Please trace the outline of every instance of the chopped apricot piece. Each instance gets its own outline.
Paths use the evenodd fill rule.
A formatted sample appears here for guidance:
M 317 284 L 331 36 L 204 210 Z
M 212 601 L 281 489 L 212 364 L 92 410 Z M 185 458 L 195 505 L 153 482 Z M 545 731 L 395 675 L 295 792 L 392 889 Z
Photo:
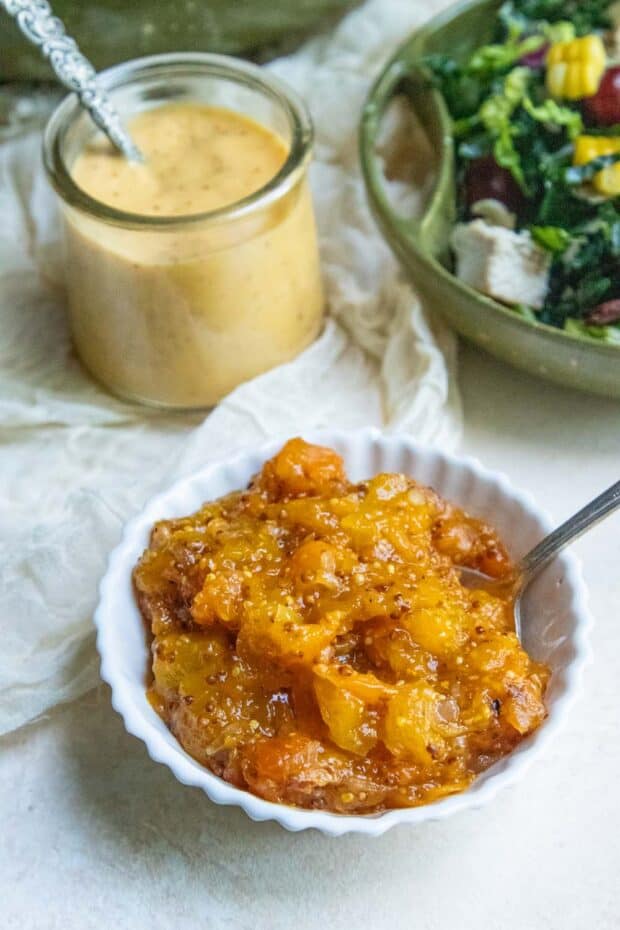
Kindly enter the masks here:
M 243 586 L 243 575 L 237 571 L 222 571 L 218 574 L 209 573 L 200 592 L 196 596 L 192 604 L 191 613 L 194 620 L 201 625 L 218 622 L 227 623 L 233 622 L 239 613 L 239 604 L 242 596 Z
M 299 438 L 289 441 L 264 467 L 258 479 L 258 485 L 276 499 L 328 493 L 332 490 L 337 491 L 346 480 L 342 458 L 331 449 L 309 444 Z

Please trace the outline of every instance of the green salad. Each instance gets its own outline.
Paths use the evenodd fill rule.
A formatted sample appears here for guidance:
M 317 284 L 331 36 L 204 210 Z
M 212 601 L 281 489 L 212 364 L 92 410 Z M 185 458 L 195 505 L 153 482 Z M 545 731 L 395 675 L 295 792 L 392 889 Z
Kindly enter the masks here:
M 582 337 L 620 344 L 620 3 L 596 0 L 508 0 L 500 8 L 493 43 L 480 47 L 465 61 L 442 55 L 429 56 L 427 63 L 453 119 L 458 181 L 458 222 L 452 241 L 457 275 L 468 284 L 513 308 L 515 312 Z

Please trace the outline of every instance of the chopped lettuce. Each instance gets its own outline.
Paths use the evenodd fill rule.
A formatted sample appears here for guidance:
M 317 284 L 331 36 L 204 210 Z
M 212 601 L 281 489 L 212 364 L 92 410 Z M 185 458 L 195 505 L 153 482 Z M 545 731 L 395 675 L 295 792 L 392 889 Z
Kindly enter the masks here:
M 614 345 L 620 345 L 620 325 L 614 324 L 603 326 L 596 326 L 587 324 L 581 320 L 571 318 L 567 318 L 564 324 L 564 330 L 569 333 L 576 336 L 588 338 Z
M 541 26 L 541 31 L 549 43 L 572 41 L 576 36 L 576 32 L 574 24 L 569 21 L 560 20 L 554 23 L 543 23 Z
M 514 305 L 511 309 L 518 315 L 530 321 L 537 321 L 538 318 L 533 308 L 526 304 L 520 303 L 521 304 Z
M 522 40 L 515 37 L 503 43 L 485 45 L 476 51 L 467 64 L 467 69 L 471 74 L 498 73 L 510 68 L 523 57 L 542 48 L 546 43 L 545 35 L 531 35 Z
M 479 115 L 480 121 L 493 140 L 493 153 L 499 165 L 509 170 L 521 188 L 526 189 L 526 184 L 519 153 L 515 145 L 516 128 L 511 117 L 526 95 L 531 72 L 527 67 L 518 67 L 509 72 L 498 91 L 487 99 L 480 108 Z
M 559 254 L 565 252 L 572 241 L 572 237 L 568 231 L 560 227 L 554 226 L 533 226 L 529 228 L 533 239 L 544 248 L 553 253 Z
M 517 67 L 510 71 L 502 83 L 501 89 L 486 100 L 481 107 L 479 113 L 481 122 L 489 131 L 500 132 L 510 125 L 510 120 L 515 110 L 522 102 L 526 95 L 531 72 L 527 67 Z
M 568 107 L 559 105 L 554 99 L 548 99 L 536 107 L 529 97 L 525 96 L 523 100 L 523 106 L 527 113 L 536 121 L 555 128 L 565 128 L 570 140 L 574 140 L 583 130 L 583 120 L 579 112 Z

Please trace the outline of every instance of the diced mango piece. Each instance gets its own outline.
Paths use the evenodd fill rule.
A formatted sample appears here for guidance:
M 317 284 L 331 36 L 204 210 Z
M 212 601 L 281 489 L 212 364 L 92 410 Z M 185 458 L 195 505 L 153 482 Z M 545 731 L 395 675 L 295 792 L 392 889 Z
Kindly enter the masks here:
M 383 727 L 383 741 L 391 753 L 398 757 L 407 757 L 424 766 L 429 764 L 445 752 L 447 738 L 458 733 L 459 728 L 456 718 L 456 710 L 453 703 L 424 682 L 416 682 L 404 687 L 389 701 Z M 448 704 L 452 721 L 442 715 L 442 705 Z
M 334 743 L 341 748 L 358 755 L 364 755 L 377 743 L 377 715 L 367 703 L 346 688 L 346 681 L 336 683 L 328 678 L 315 675 L 314 688 L 321 715 L 329 730 L 330 736 Z

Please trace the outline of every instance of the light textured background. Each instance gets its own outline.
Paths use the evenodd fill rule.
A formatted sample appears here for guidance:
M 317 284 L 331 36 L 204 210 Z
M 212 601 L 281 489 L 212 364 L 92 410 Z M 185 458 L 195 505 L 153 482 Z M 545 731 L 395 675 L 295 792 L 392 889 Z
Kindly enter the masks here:
M 620 632 L 620 516 L 614 516 L 580 543 L 596 624 L 594 635 L 595 663 L 587 672 L 585 696 L 547 754 L 520 784 L 483 810 L 413 829 L 400 827 L 375 840 L 352 837 L 330 840 L 314 833 L 288 834 L 275 825 L 251 823 L 240 811 L 214 807 L 198 790 L 181 787 L 168 771 L 150 762 L 141 744 L 126 734 L 103 689 L 0 742 L 0 924 L 4 930 L 171 930 L 291 930 L 368 928 L 372 930 L 609 930 L 620 927 L 620 808 L 616 783 L 620 754 L 618 727 Z M 468 347 L 461 356 L 466 429 L 464 448 L 535 494 L 558 520 L 620 476 L 620 405 L 557 389 L 507 369 Z
M 613 930 L 620 927 L 620 807 L 616 782 L 620 760 L 618 663 L 620 659 L 620 516 L 615 516 L 579 544 L 597 625 L 593 637 L 596 664 L 588 670 L 584 697 L 556 742 L 520 785 L 499 797 L 490 807 L 438 824 L 396 829 L 375 840 L 352 837 L 330 840 L 313 833 L 292 835 L 271 824 L 252 824 L 240 811 L 213 806 L 198 790 L 181 787 L 168 771 L 150 761 L 140 743 L 126 734 L 103 688 L 0 741 L 0 930 L 348 930 L 361 926 L 367 930 Z M 465 424 L 464 451 L 505 472 L 519 485 L 531 491 L 559 520 L 620 476 L 620 405 L 563 391 L 504 368 L 476 350 L 464 348 L 461 360 Z M 410 1 L 413 15 L 428 15 L 447 0 Z

